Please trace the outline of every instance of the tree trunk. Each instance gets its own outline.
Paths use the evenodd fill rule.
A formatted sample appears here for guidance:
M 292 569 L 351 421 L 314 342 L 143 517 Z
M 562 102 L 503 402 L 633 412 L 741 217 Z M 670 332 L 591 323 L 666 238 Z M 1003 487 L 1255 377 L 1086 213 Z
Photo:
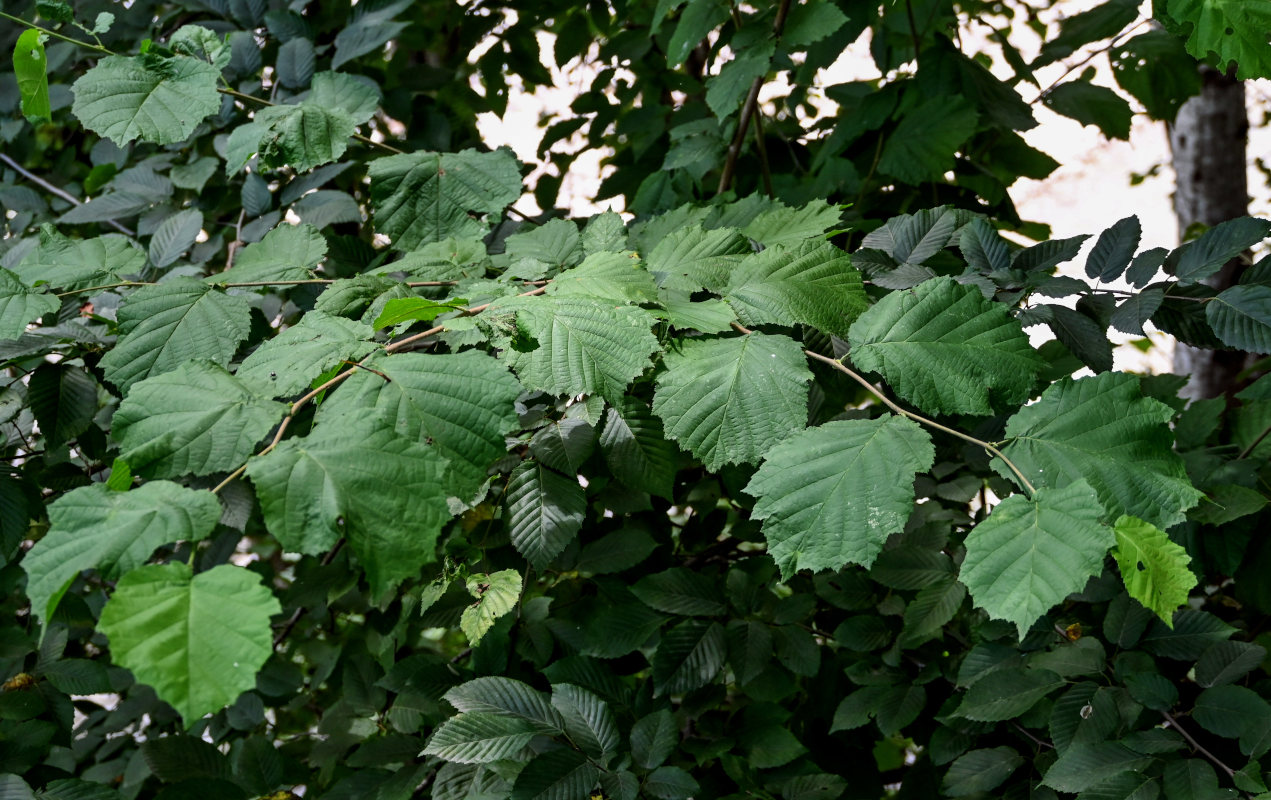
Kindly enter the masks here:
M 1243 82 L 1202 64 L 1203 87 L 1201 93 L 1185 102 L 1168 131 L 1176 180 L 1174 207 L 1181 239 L 1189 227 L 1196 223 L 1212 226 L 1248 213 L 1248 198 L 1246 148 L 1248 123 Z M 1174 371 L 1192 376 L 1182 395 L 1197 399 L 1219 396 L 1235 388 L 1236 375 L 1247 366 L 1249 354 L 1237 351 L 1207 350 L 1178 343 L 1175 350 Z M 1220 289 L 1234 285 L 1241 267 L 1240 259 L 1235 259 L 1205 283 Z

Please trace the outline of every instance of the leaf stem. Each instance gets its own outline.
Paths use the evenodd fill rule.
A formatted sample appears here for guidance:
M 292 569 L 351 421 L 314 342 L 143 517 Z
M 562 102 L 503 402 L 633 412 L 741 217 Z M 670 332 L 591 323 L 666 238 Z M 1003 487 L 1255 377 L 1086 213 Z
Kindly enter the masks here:
M 1160 711 L 1162 716 L 1170 726 L 1180 733 L 1187 742 L 1199 753 L 1224 772 L 1230 778 L 1234 777 L 1235 771 L 1219 759 L 1202 745 L 1184 728 L 1179 724 L 1178 720 L 1167 711 Z
M 1030 495 L 1034 495 L 1037 491 L 1017 466 L 992 444 L 936 422 L 928 418 L 905 409 L 889 398 L 880 390 L 862 376 L 846 366 L 841 361 L 827 357 L 810 350 L 804 350 L 807 356 L 827 364 L 849 376 L 896 413 L 924 425 L 951 435 L 978 446 L 1007 465 Z

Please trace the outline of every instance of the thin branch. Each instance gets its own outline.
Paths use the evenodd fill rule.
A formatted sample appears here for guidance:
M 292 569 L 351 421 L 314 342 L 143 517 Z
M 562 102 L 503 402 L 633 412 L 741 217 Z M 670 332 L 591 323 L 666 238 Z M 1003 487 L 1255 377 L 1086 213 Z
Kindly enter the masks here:
M 1119 46 L 1123 39 L 1131 33 L 1152 20 L 1145 18 L 1138 21 L 1117 35 L 1105 45 L 1091 52 L 1083 58 L 1070 65 L 1062 75 L 1041 91 L 1033 100 L 1029 101 L 1030 106 L 1042 100 L 1054 90 L 1062 81 L 1079 68 L 1087 64 L 1098 56 Z
M 27 170 L 5 153 L 0 153 L 0 160 L 31 182 L 36 184 L 50 193 L 76 206 L 83 205 L 82 201 L 60 188 L 53 185 L 37 175 Z M 132 237 L 136 235 L 133 231 L 114 220 L 105 220 L 106 223 L 127 236 Z
M 730 145 L 717 188 L 716 195 L 722 194 L 730 188 L 740 151 L 758 102 L 758 96 L 767 73 L 755 77 L 742 108 L 737 127 Z M 781 0 L 773 27 L 774 36 L 780 38 L 792 0 Z
M 73 38 L 18 17 L 0 11 L 0 18 L 7 19 L 28 28 L 34 29 L 54 38 L 106 55 L 114 55 L 115 53 L 101 45 Z
M 1055 749 L 1053 744 L 1037 737 L 1016 721 L 1012 720 L 1012 724 L 1016 730 L 1035 743 L 1038 747 L 1049 749 Z
M 1204 747 L 1185 729 L 1181 726 L 1176 718 L 1166 711 L 1160 711 L 1162 716 L 1170 726 L 1180 733 L 1183 737 L 1193 748 L 1226 774 L 1230 778 L 1234 777 L 1235 771 L 1219 759 L 1212 753 Z
M 766 148 L 764 129 L 762 119 L 763 115 L 761 112 L 755 114 L 753 118 L 755 131 L 756 149 L 760 162 L 761 174 L 766 194 L 770 198 L 774 198 L 775 194 L 770 164 Z
M 326 382 L 297 399 L 282 420 L 272 439 L 268 445 L 251 458 L 257 458 L 266 455 L 278 446 L 290 424 L 304 407 L 323 392 L 341 383 L 365 365 L 361 361 L 336 375 Z M 445 326 L 437 326 L 423 332 L 384 346 L 382 351 L 391 353 L 408 344 L 443 331 Z M 245 472 L 248 463 L 244 463 L 232 472 L 211 490 L 214 494 L 219 492 Z M 463 310 L 467 316 L 482 312 L 489 307 L 489 303 Z M 531 296 L 543 293 L 547 287 L 541 286 L 517 296 Z
M 806 355 L 824 363 L 846 374 L 866 389 L 894 412 L 924 425 L 951 435 L 978 446 L 1007 465 L 1031 496 L 1037 491 L 1016 465 L 1003 455 L 1001 451 L 992 444 L 969 435 L 902 408 L 862 376 L 844 365 L 841 361 L 827 357 L 810 350 L 804 350 Z
M 1235 460 L 1242 460 L 1249 456 L 1266 437 L 1271 434 L 1271 425 L 1268 425 L 1259 433 L 1257 437 L 1238 454 Z

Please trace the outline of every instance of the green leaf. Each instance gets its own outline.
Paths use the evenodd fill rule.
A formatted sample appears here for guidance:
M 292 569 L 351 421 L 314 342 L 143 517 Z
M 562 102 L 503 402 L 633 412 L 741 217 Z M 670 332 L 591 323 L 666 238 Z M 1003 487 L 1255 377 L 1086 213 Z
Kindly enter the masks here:
M 463 309 L 467 301 L 460 299 L 445 301 L 436 301 L 420 297 L 406 297 L 389 300 L 372 325 L 376 330 L 410 321 L 431 321 L 441 314 Z
M 499 618 L 510 612 L 519 602 L 522 590 L 522 579 L 516 570 L 509 569 L 488 574 L 480 573 L 470 575 L 465 582 L 469 594 L 477 600 L 463 610 L 460 621 L 460 628 L 468 639 L 470 644 L 475 646 L 484 636 Z
M 652 658 L 652 665 L 655 696 L 684 693 L 704 686 L 714 679 L 722 668 L 726 657 L 726 642 L 725 629 L 717 623 L 695 620 L 688 620 L 664 633 Z
M 154 286 L 143 287 L 129 296 L 119 309 L 118 317 L 120 337 L 115 347 L 102 357 L 100 364 L 107 379 L 125 392 L 135 383 L 145 378 L 171 371 L 190 359 L 206 359 L 222 366 L 226 365 L 250 330 L 250 308 L 244 297 L 228 295 L 190 278 L 177 278 Z
M 46 292 L 43 288 L 33 289 L 23 284 L 16 274 L 6 269 L 0 269 L 0 340 L 16 340 L 25 333 L 29 324 L 46 314 L 58 311 L 61 306 L 60 300 L 55 296 Z
M 580 264 L 556 275 L 547 289 L 547 294 L 558 296 L 579 296 L 604 299 L 619 303 L 641 304 L 657 302 L 657 290 L 653 276 L 634 253 L 601 252 L 590 255 Z
M 503 354 L 526 388 L 540 390 L 556 396 L 587 394 L 599 395 L 615 405 L 625 396 L 626 387 L 652 363 L 650 356 L 660 348 L 651 330 L 653 319 L 647 312 L 634 307 L 614 305 L 583 297 L 519 297 L 498 302 L 490 311 L 497 313 L 515 312 L 518 326 L 537 342 L 537 347 L 527 352 L 506 348 Z
M 1075 793 L 1084 791 L 1120 774 L 1131 772 L 1141 772 L 1152 760 L 1118 742 L 1104 742 L 1092 743 L 1078 742 L 1066 749 L 1044 774 L 1042 783 L 1059 791 Z
M 532 565 L 541 570 L 573 540 L 582 526 L 587 505 L 584 491 L 575 478 L 562 475 L 530 459 L 520 464 L 510 476 L 505 494 L 509 534 L 512 544 Z
M 498 214 L 521 195 L 522 187 L 516 160 L 506 148 L 487 153 L 467 150 L 456 153 L 412 153 L 379 158 L 369 162 L 373 218 L 377 231 L 391 238 L 396 249 L 407 250 L 452 236 L 458 239 L 479 238 L 487 232 L 487 226 L 468 214 Z
M 967 555 L 961 568 L 960 579 L 968 588 L 976 604 L 995 618 L 1014 622 L 1022 639 L 1036 620 L 1070 594 L 1082 590 L 1089 577 L 1100 574 L 1106 553 L 1115 540 L 1111 530 L 1100 523 L 1101 509 L 1090 486 L 1080 479 L 1060 489 L 1038 489 L 1033 499 L 1016 494 L 1001 502 L 966 538 Z
M 620 739 L 614 716 L 607 703 L 591 692 L 581 687 L 569 684 L 555 684 L 552 688 L 551 702 L 564 721 L 566 733 L 571 741 L 589 755 L 595 758 L 601 758 L 617 751 Z
M 1195 669 L 1196 683 L 1206 688 L 1233 683 L 1261 666 L 1267 655 L 1266 649 L 1258 645 L 1235 641 L 1222 641 L 1214 644 L 1207 649 L 1197 662 Z
M 848 18 L 834 3 L 827 0 L 813 0 L 792 7 L 782 32 L 781 41 L 783 46 L 792 50 L 796 50 L 821 40 L 835 32 L 848 22 Z
M 1233 286 L 1223 291 L 1206 305 L 1206 317 L 1215 334 L 1224 343 L 1232 347 L 1253 352 L 1271 352 L 1271 287 L 1258 284 Z
M 904 625 L 899 642 L 903 646 L 912 646 L 939 635 L 945 625 L 954 618 L 967 594 L 967 588 L 961 583 L 950 578 L 939 583 L 923 588 L 905 608 Z
M 218 112 L 222 103 L 216 85 L 221 71 L 208 62 L 182 55 L 165 58 L 149 54 L 134 57 L 106 56 L 72 84 L 74 99 L 72 111 L 85 127 L 122 147 L 137 139 L 159 145 L 179 143 L 188 138 L 204 117 Z
M 744 491 L 758 499 L 751 516 L 762 520 L 769 553 L 787 579 L 800 569 L 835 570 L 849 563 L 871 566 L 889 535 L 902 530 L 914 506 L 914 476 L 931 468 L 935 456 L 930 437 L 916 423 L 904 418 L 890 415 L 879 419 L 835 421 L 799 432 L 773 447 Z
M 528 719 L 486 712 L 473 712 L 460 714 L 447 720 L 434 731 L 421 755 L 437 756 L 448 761 L 467 764 L 492 762 L 507 758 L 516 758 L 539 731 Z
M 248 462 L 247 473 L 255 486 L 267 528 L 289 551 L 316 554 L 327 551 L 344 536 L 365 571 L 373 594 L 380 597 L 404 579 L 417 576 L 421 566 L 436 559 L 435 544 L 443 524 L 451 517 L 442 480 L 447 461 L 436 450 L 401 435 L 375 417 L 343 420 L 341 425 L 321 425 L 304 438 L 284 440 L 271 453 Z
M 342 107 L 318 105 L 310 100 L 293 105 L 287 104 L 270 106 L 256 111 L 252 122 L 240 125 L 231 133 L 226 149 L 226 174 L 230 175 L 242 169 L 252 155 L 257 155 L 262 166 L 267 169 L 276 169 L 285 166 L 304 172 L 337 160 L 346 152 L 349 139 L 356 131 L 356 123 Z
M 22 565 L 28 576 L 27 590 L 34 616 L 48 621 L 68 582 L 84 569 L 96 569 L 105 580 L 114 580 L 145 563 L 157 547 L 177 540 L 196 542 L 211 534 L 221 515 L 221 506 L 213 493 L 188 489 L 167 481 L 151 481 L 129 492 L 114 491 L 99 483 L 69 491 L 48 506 L 50 529 L 23 558 Z
M 552 422 L 537 431 L 530 442 L 530 452 L 541 462 L 551 468 L 567 475 L 576 475 L 581 471 L 584 463 L 594 450 L 595 440 L 595 428 L 583 419 L 564 418 Z
M 648 405 L 635 398 L 627 397 L 607 411 L 605 423 L 600 433 L 600 446 L 606 462 L 615 478 L 631 489 L 666 498 L 671 498 L 675 478 L 677 453 L 674 445 L 665 438 L 661 420 L 653 416 Z
M 157 267 L 167 267 L 179 259 L 195 242 L 203 227 L 203 214 L 196 209 L 188 209 L 174 214 L 163 221 L 155 231 L 151 239 L 148 251 L 150 262 Z
M 21 33 L 15 44 L 13 54 L 13 66 L 20 94 L 22 112 L 27 121 L 33 124 L 43 121 L 51 121 L 52 113 L 49 95 L 47 68 L 47 60 L 41 32 L 34 29 L 27 29 Z
M 690 53 L 712 30 L 726 21 L 729 15 L 729 8 L 719 0 L 689 0 L 688 5 L 681 14 L 677 25 L 666 47 L 667 67 L 674 69 L 682 65 Z
M 1130 264 L 1141 239 L 1141 224 L 1137 216 L 1129 216 L 1119 221 L 1104 231 L 1099 237 L 1086 262 L 1085 271 L 1088 277 L 1105 282 L 1117 280 Z
M 227 39 L 220 37 L 210 28 L 197 25 L 185 25 L 178 29 L 169 37 L 168 44 L 170 49 L 179 54 L 188 55 L 205 60 L 212 64 L 219 70 L 224 70 L 229 64 L 232 57 L 232 51 Z
M 693 291 L 704 288 L 713 291 L 721 291 L 729 284 L 733 270 L 754 251 L 748 239 L 734 228 L 718 228 L 707 231 L 697 224 L 676 229 L 659 239 L 647 256 L 647 266 L 661 288 Z
M 752 333 L 744 336 L 719 339 L 687 339 L 665 355 L 666 370 L 658 375 L 652 411 L 663 420 L 667 435 L 702 461 L 708 470 L 717 470 L 727 463 L 756 463 L 774 445 L 806 426 L 808 386 L 812 376 L 799 345 L 785 336 Z
M 1006 433 L 1012 440 L 1001 451 L 1037 485 L 1061 488 L 1084 478 L 1094 489 L 1109 519 L 1128 513 L 1164 529 L 1184 519 L 1184 512 L 1203 497 L 1188 481 L 1181 458 L 1172 450 L 1173 438 L 1167 426 L 1174 412 L 1161 402 L 1141 396 L 1138 377 L 1117 372 L 1073 380 L 1066 377 L 1048 388 L 1037 402 L 1020 410 L 1008 421 Z M 994 468 L 1009 478 L 1010 471 L 995 460 Z
M 700 786 L 687 771 L 679 767 L 663 766 L 656 769 L 646 777 L 643 787 L 646 793 L 661 800 L 687 800 L 700 791 Z M 753 751 L 749 758 L 754 767 L 780 766 L 787 762 L 767 764 L 763 762 Z M 776 735 L 785 734 L 794 737 L 782 728 L 775 728 Z
M 631 587 L 631 592 L 642 601 L 654 609 L 674 614 L 701 616 L 711 616 L 724 614 L 727 608 L 717 585 L 707 576 L 683 567 L 675 567 L 661 572 L 643 577 Z
M 599 777 L 597 769 L 583 753 L 567 748 L 562 748 L 538 755 L 521 770 L 516 779 L 510 800 L 578 800 L 589 797 Z
M 123 576 L 103 610 L 98 627 L 109 639 L 113 661 L 131 670 L 139 681 L 153 687 L 160 698 L 172 705 L 189 723 L 234 701 L 240 693 L 255 688 L 257 671 L 274 651 L 269 617 L 281 613 L 280 605 L 255 572 L 225 564 L 194 576 L 184 563 L 140 567 Z
M 852 361 L 861 369 L 879 372 L 903 398 L 932 413 L 992 414 L 995 408 L 1016 406 L 1029 398 L 1044 360 L 1031 346 L 1018 321 L 1011 318 L 1004 304 L 987 301 L 976 287 L 959 284 L 951 278 L 936 278 L 907 291 L 891 292 L 859 318 L 849 333 Z
M 942 181 L 945 173 L 955 167 L 955 152 L 976 131 L 978 115 L 970 103 L 960 96 L 943 96 L 931 98 L 907 111 L 883 147 L 878 165 L 880 171 L 907 183 L 916 185 L 929 181 Z
M 1166 7 L 1169 15 L 1179 22 L 1192 24 L 1186 40 L 1187 51 L 1198 59 L 1205 60 L 1211 53 L 1217 53 L 1222 72 L 1233 60 L 1237 66 L 1236 75 L 1239 80 L 1271 77 L 1271 54 L 1268 50 L 1268 33 L 1271 29 L 1271 8 L 1259 3 L 1250 3 L 1243 0 L 1168 0 Z
M 259 241 L 247 246 L 236 254 L 234 264 L 229 270 L 209 276 L 203 280 L 210 284 L 295 281 L 313 279 L 313 271 L 325 258 L 328 244 L 319 231 L 311 225 L 295 225 L 283 224 L 273 229 Z
M 112 234 L 89 239 L 73 240 L 62 235 L 51 225 L 41 226 L 38 246 L 17 265 L 13 272 L 27 285 L 34 286 L 41 281 L 56 289 L 83 289 L 97 284 L 108 283 L 121 276 L 139 274 L 146 267 L 146 254 L 135 243 L 123 236 Z
M 1040 669 L 1028 670 L 1008 668 L 995 671 L 991 679 L 978 681 L 970 687 L 957 710 L 958 715 L 974 721 L 989 722 L 1008 720 L 1018 716 L 1032 708 L 1039 700 L 1066 684 L 1058 675 L 1048 670 Z
M 765 76 L 769 70 L 774 49 L 773 43 L 769 42 L 756 46 L 748 47 L 738 53 L 720 69 L 719 73 L 707 82 L 706 104 L 717 117 L 723 119 L 738 111 L 742 100 L 748 92 L 755 79 Z
M 139 476 L 168 478 L 230 471 L 245 463 L 255 450 L 255 445 L 283 418 L 288 406 L 264 398 L 221 367 L 207 362 L 189 361 L 172 371 L 137 382 L 114 414 L 112 435 L 120 444 L 120 455 Z
M 1271 706 L 1259 694 L 1244 686 L 1224 685 L 1204 689 L 1196 699 L 1192 715 L 1196 722 L 1206 730 L 1218 736 L 1233 738 L 1241 736 L 1250 728 L 1271 717 Z
M 845 336 L 851 324 L 868 306 L 859 272 L 853 267 L 846 253 L 825 242 L 805 241 L 790 248 L 772 247 L 744 260 L 732 274 L 724 297 L 747 325 L 770 323 L 788 325 L 803 323 L 828 333 Z
M 1114 78 L 1119 86 L 1142 104 L 1151 118 L 1173 123 L 1180 106 L 1190 97 L 1200 93 L 1202 86 L 1201 73 L 1194 67 L 1195 61 L 1187 52 L 1182 41 L 1163 28 L 1140 34 L 1114 47 L 1109 55 Z
M 1114 328 L 1123 332 L 1141 336 L 1147 336 L 1143 326 L 1160 307 L 1165 297 L 1163 289 L 1145 289 L 1125 299 L 1111 316 L 1110 323 Z
M 321 108 L 339 108 L 349 115 L 355 124 L 360 125 L 370 121 L 378 109 L 382 98 L 382 92 L 378 83 L 364 76 L 324 70 L 313 75 L 307 102 Z
M 653 769 L 659 766 L 675 751 L 680 739 L 680 732 L 673 714 L 665 709 L 652 713 L 638 720 L 632 727 L 630 735 L 630 744 L 632 756 L 637 765 L 646 769 Z
M 545 694 L 520 681 L 507 678 L 490 676 L 477 678 L 454 687 L 445 693 L 444 698 L 460 712 L 492 714 L 528 721 L 536 732 L 552 735 L 564 731 L 564 720 Z
M 1111 89 L 1083 80 L 1073 80 L 1054 87 L 1044 95 L 1043 103 L 1052 110 L 1086 125 L 1092 125 L 1098 128 L 1106 138 L 1128 140 L 1133 113 L 1127 101 Z
M 1183 245 L 1170 253 L 1165 263 L 1166 271 L 1177 276 L 1182 283 L 1196 283 L 1215 274 L 1229 261 L 1244 251 L 1261 243 L 1271 234 L 1271 221 L 1250 217 L 1242 217 L 1221 223 L 1209 229 L 1197 239 Z
M 1115 523 L 1116 546 L 1113 553 L 1130 596 L 1155 613 L 1167 625 L 1172 627 L 1173 613 L 1186 602 L 1190 591 L 1196 584 L 1196 577 L 1189 568 L 1190 558 L 1185 549 L 1173 542 L 1164 531 L 1135 517 L 1122 515 Z
M 1157 620 L 1153 620 L 1151 628 L 1139 643 L 1142 648 L 1155 655 L 1176 660 L 1195 661 L 1215 643 L 1226 641 L 1236 630 L 1212 614 L 1188 608 L 1175 611 L 1172 628 Z
M 319 425 L 342 424 L 374 410 L 401 437 L 421 443 L 426 441 L 448 461 L 444 479 L 448 493 L 466 502 L 485 483 L 490 466 L 507 451 L 504 435 L 520 427 L 514 404 L 521 390 L 515 378 L 496 359 L 473 350 L 452 355 L 398 354 L 373 359 L 367 366 L 384 373 L 388 380 L 365 370 L 359 370 L 325 401 L 317 417 Z
M 304 315 L 298 323 L 265 342 L 241 363 L 236 373 L 238 378 L 247 389 L 263 397 L 285 397 L 297 394 L 308 388 L 317 377 L 345 362 L 356 362 L 377 349 L 375 342 L 368 341 L 373 335 L 373 330 L 367 325 L 313 310 Z
M 720 333 L 728 330 L 739 320 L 732 307 L 722 300 L 716 299 L 709 299 L 702 301 L 691 301 L 688 292 L 681 290 L 663 290 L 661 301 L 666 311 L 667 321 L 678 330 L 696 330 L 705 334 Z
M 980 749 L 971 751 L 956 759 L 949 767 L 943 780 L 943 789 L 946 796 L 955 797 L 991 791 L 999 786 L 1022 765 L 1024 760 L 1014 748 L 1002 747 Z
M 29 405 L 47 442 L 51 444 L 62 444 L 87 431 L 99 409 L 98 384 L 87 370 L 64 362 L 56 364 L 45 363 L 31 373 L 27 384 Z

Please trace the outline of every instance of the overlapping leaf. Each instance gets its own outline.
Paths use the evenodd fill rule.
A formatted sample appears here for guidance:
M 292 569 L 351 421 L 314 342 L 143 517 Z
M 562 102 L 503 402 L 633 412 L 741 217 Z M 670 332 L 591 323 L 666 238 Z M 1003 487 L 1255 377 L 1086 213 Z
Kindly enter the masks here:
M 226 173 L 231 174 L 241 170 L 254 154 L 266 169 L 288 166 L 302 172 L 338 160 L 347 150 L 349 138 L 356 130 L 355 120 L 339 105 L 321 105 L 310 100 L 297 104 L 273 105 L 256 111 L 252 122 L 240 125 L 231 133 L 226 148 Z
M 675 473 L 676 452 L 673 444 L 665 438 L 661 420 L 651 414 L 649 406 L 633 398 L 627 398 L 608 410 L 603 428 L 600 433 L 600 446 L 609 467 L 619 481 L 633 489 L 664 497 L 670 497 Z
M 255 572 L 225 564 L 194 576 L 183 562 L 141 567 L 123 576 L 102 612 L 98 628 L 109 638 L 113 660 L 131 670 L 140 682 L 152 685 L 159 697 L 173 706 L 188 723 L 233 702 L 239 694 L 256 687 L 256 673 L 273 651 L 270 617 L 281 612 L 280 605 Z
M 1224 69 L 1232 61 L 1237 65 L 1236 75 L 1240 79 L 1271 77 L 1271 55 L 1268 51 L 1268 33 L 1271 29 L 1271 9 L 1260 3 L 1251 3 L 1244 0 L 1168 0 L 1166 7 L 1170 16 L 1182 23 L 1191 23 L 1186 44 L 1188 51 L 1198 59 L 1205 59 L 1213 52 L 1217 53 Z
M 258 442 L 280 421 L 288 408 L 256 392 L 221 367 L 207 362 L 190 361 L 173 371 L 142 380 L 134 385 L 114 416 L 113 435 L 120 443 L 120 455 L 137 474 L 165 478 L 233 470 L 245 462 Z
M 787 248 L 774 247 L 747 258 L 732 274 L 724 296 L 745 324 L 770 323 L 788 325 L 804 323 L 827 333 L 845 336 L 850 325 L 866 308 L 868 303 L 860 276 L 846 253 L 825 242 L 805 241 Z
M 1190 558 L 1184 548 L 1170 540 L 1169 536 L 1157 527 L 1131 516 L 1122 516 L 1115 521 L 1116 547 L 1113 552 L 1130 596 L 1155 613 L 1167 625 L 1172 627 L 1174 612 L 1185 603 L 1191 590 L 1196 584 L 1196 577 L 1188 567 Z
M 889 535 L 902 530 L 914 506 L 914 475 L 931 468 L 935 455 L 930 438 L 916 423 L 902 417 L 891 416 L 870 420 L 837 421 L 802 431 L 772 448 L 745 490 L 758 499 L 752 514 L 762 521 L 769 552 L 787 579 L 800 569 L 836 570 L 848 563 L 871 566 Z
M 250 329 L 249 306 L 242 297 L 227 295 L 190 278 L 178 278 L 153 286 L 144 287 L 129 296 L 118 312 L 120 338 L 116 346 L 103 356 L 100 363 L 107 379 L 125 391 L 139 380 L 174 370 L 184 362 L 193 359 L 205 359 L 225 366 Z
M 807 425 L 807 385 L 812 377 L 798 344 L 784 336 L 753 333 L 745 336 L 720 339 L 684 340 L 679 350 L 666 353 L 666 370 L 658 377 L 652 410 L 662 419 L 668 435 L 713 471 L 728 463 L 756 463 L 771 446 Z
M 442 480 L 447 461 L 435 450 L 402 435 L 376 417 L 345 420 L 340 426 L 321 426 L 304 438 L 284 440 L 272 453 L 249 462 L 247 473 L 254 484 L 268 530 L 291 552 L 320 553 L 332 547 L 340 537 L 345 537 L 366 573 L 373 593 L 378 597 L 435 559 L 435 543 L 442 526 L 451 517 Z
M 220 70 L 205 61 L 186 56 L 161 57 L 149 54 L 133 57 L 107 56 L 73 83 L 74 102 L 71 110 L 85 127 L 122 147 L 137 139 L 160 145 L 178 143 L 189 137 L 203 118 L 218 111 L 222 102 L 216 88 Z
M 557 396 L 585 394 L 599 395 L 614 403 L 620 402 L 630 382 L 652 364 L 650 356 L 660 347 L 651 330 L 653 319 L 648 313 L 630 306 L 617 306 L 585 297 L 519 297 L 500 302 L 487 313 L 515 313 L 517 326 L 538 345 L 528 350 L 506 349 L 503 354 L 526 388 L 541 390 Z
M 220 504 L 211 492 L 188 489 L 166 481 L 152 481 L 128 492 L 112 491 L 102 484 L 95 484 L 70 491 L 49 505 L 50 530 L 21 561 L 28 575 L 27 590 L 33 614 L 46 621 L 68 581 L 85 569 L 96 569 L 106 580 L 112 580 L 145 563 L 160 545 L 180 540 L 196 541 L 209 536 L 221 515 Z
M 450 355 L 398 354 L 374 359 L 367 365 L 385 374 L 389 380 L 362 369 L 353 375 L 324 404 L 317 418 L 320 426 L 341 424 L 372 412 L 382 417 L 398 435 L 416 442 L 431 441 L 432 447 L 448 460 L 444 479 L 448 493 L 467 501 L 485 481 L 491 464 L 507 451 L 503 435 L 519 427 L 513 404 L 522 390 L 513 376 L 492 357 L 472 351 Z
M 242 362 L 235 375 L 249 390 L 265 397 L 287 397 L 305 390 L 316 378 L 344 361 L 357 361 L 377 349 L 377 345 L 369 340 L 374 333 L 369 326 L 314 310 L 309 312 L 296 324 L 264 343 Z
M 1028 398 L 1044 361 L 1031 346 L 1018 321 L 1011 318 L 1003 304 L 986 301 L 978 289 L 945 277 L 924 282 L 911 290 L 890 293 L 857 320 L 849 333 L 852 361 L 861 369 L 879 372 L 899 395 L 930 413 L 990 414 L 995 409 L 1017 405 Z
M 514 546 L 536 568 L 542 569 L 571 542 L 582 526 L 586 504 L 585 493 L 574 477 L 562 475 L 532 460 L 523 462 L 511 475 L 505 495 L 508 512 L 509 535 Z
M 452 236 L 459 239 L 479 237 L 485 234 L 486 226 L 468 214 L 498 214 L 521 195 L 521 181 L 515 159 L 507 149 L 485 153 L 469 150 L 456 153 L 412 153 L 380 158 L 370 162 L 371 195 L 375 228 L 393 240 L 394 248 L 408 250 Z
M 126 237 L 114 234 L 87 239 L 73 240 L 62 235 L 49 224 L 41 228 L 38 246 L 17 265 L 13 271 L 29 287 L 41 282 L 57 289 L 80 289 L 109 282 L 122 276 L 140 273 L 146 265 L 146 253 Z
M 57 297 L 41 289 L 33 289 L 24 284 L 13 272 L 0 268 L 0 340 L 17 339 L 26 331 L 28 325 L 42 316 L 56 311 L 62 306 Z
M 967 553 L 959 575 L 977 605 L 995 618 L 1014 622 L 1022 639 L 1034 622 L 1069 594 L 1081 590 L 1088 578 L 1099 573 L 1108 550 L 1115 540 L 1110 528 L 1099 523 L 1102 512 L 1091 487 L 1079 479 L 1060 489 L 1039 489 L 1033 498 L 1014 494 L 995 507 L 989 517 L 978 524 L 966 538 Z
M 236 254 L 233 266 L 227 270 L 207 277 L 205 281 L 211 284 L 307 280 L 313 277 L 312 270 L 320 264 L 327 252 L 327 243 L 319 231 L 311 225 L 288 225 L 284 224 L 270 231 L 259 241 L 249 245 Z
M 1006 433 L 1011 440 L 1002 450 L 1034 485 L 1061 488 L 1081 480 L 1087 481 L 1096 493 L 1108 519 L 1115 519 L 1125 513 L 1164 528 L 1183 520 L 1185 510 L 1196 504 L 1202 496 L 1189 482 L 1180 457 L 1172 450 L 1173 438 L 1167 424 L 1174 412 L 1162 403 L 1142 396 L 1136 376 L 1116 372 L 1074 380 L 1067 377 L 1049 387 L 1037 402 L 1020 410 L 1008 422 Z M 1006 477 L 1012 474 L 997 460 L 993 466 Z

